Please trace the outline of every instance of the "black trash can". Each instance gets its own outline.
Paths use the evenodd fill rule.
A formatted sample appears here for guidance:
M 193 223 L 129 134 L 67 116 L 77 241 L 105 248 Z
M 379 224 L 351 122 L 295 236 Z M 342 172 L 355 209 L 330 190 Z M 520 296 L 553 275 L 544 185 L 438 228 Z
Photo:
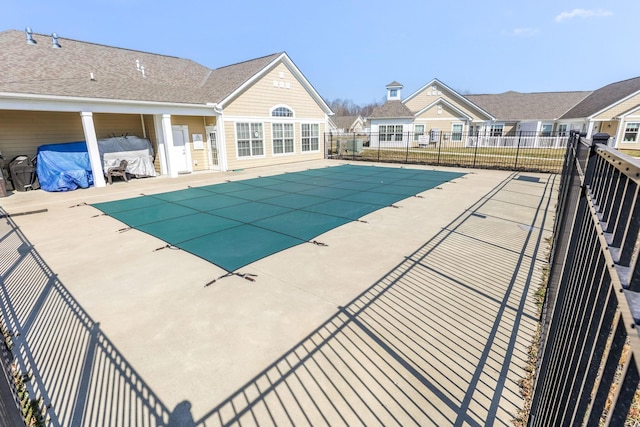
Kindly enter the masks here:
M 27 156 L 23 155 L 14 158 L 9 164 L 9 173 L 13 186 L 16 191 L 25 191 L 35 189 L 34 183 L 36 182 L 36 173 L 35 166 Z

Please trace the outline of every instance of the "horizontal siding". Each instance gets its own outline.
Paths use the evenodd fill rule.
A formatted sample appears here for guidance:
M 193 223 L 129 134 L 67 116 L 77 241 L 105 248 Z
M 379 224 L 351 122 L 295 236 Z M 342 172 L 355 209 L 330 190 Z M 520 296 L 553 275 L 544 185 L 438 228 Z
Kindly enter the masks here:
M 19 155 L 26 155 L 30 157 L 36 157 L 38 146 L 46 144 L 81 141 L 85 140 L 80 114 L 77 113 L 24 111 L 3 110 L 0 114 L 0 152 L 8 161 Z
M 228 169 L 231 170 L 273 165 L 303 161 L 320 159 L 324 158 L 324 140 L 325 124 L 319 124 L 319 152 L 301 153 L 301 122 L 294 123 L 294 147 L 295 153 L 291 155 L 278 155 L 274 156 L 272 153 L 272 143 L 271 139 L 272 133 L 271 126 L 271 122 L 263 122 L 265 147 L 265 156 L 261 158 L 238 158 L 235 137 L 235 121 L 225 121 L 224 127 L 225 133 L 226 148 L 228 157 Z
M 454 110 L 448 106 L 443 104 L 441 114 L 438 114 L 438 108 L 436 104 L 431 108 L 425 111 L 424 113 L 417 117 L 417 119 L 430 119 L 434 120 L 452 119 L 449 121 L 456 121 L 458 122 L 466 120 L 466 118 L 461 120 L 459 112 Z
M 622 115 L 630 110 L 639 106 L 640 104 L 640 94 L 639 94 L 607 110 L 603 111 L 603 113 L 593 118 L 597 120 L 605 120 Z
M 277 105 L 286 105 L 293 110 L 296 118 L 324 118 L 324 112 L 299 81 L 284 64 L 280 64 L 254 84 L 229 105 L 225 107 L 225 115 L 251 117 L 269 117 L 271 109 Z M 290 88 L 274 87 L 274 81 L 278 83 L 289 84 Z
M 158 143 L 156 134 L 155 129 L 153 117 L 152 115 L 144 115 L 144 127 L 146 134 L 146 138 L 151 142 L 154 152 L 154 167 L 155 171 L 159 174 L 161 173 L 160 158 L 158 151 Z
M 94 113 L 93 118 L 97 138 L 100 139 L 108 138 L 114 136 L 132 135 L 142 138 L 144 134 L 140 115 L 134 114 L 116 114 Z
M 232 170 L 318 159 L 322 159 L 324 155 L 323 136 L 325 129 L 326 118 L 325 113 L 304 86 L 284 64 L 280 64 L 254 84 L 229 105 L 225 107 L 224 113 L 229 119 L 225 120 L 224 126 L 228 168 Z M 235 121 L 258 121 L 263 124 L 265 143 L 265 155 L 261 158 L 238 158 L 235 136 Z M 286 155 L 273 155 L 273 151 L 271 136 L 273 122 L 294 122 L 294 154 Z M 318 152 L 306 153 L 301 153 L 301 123 L 319 123 L 319 140 L 320 148 Z M 294 118 L 271 119 L 271 110 L 277 106 L 286 106 L 294 112 Z M 236 119 L 236 117 L 246 117 L 247 119 Z
M 475 109 L 471 108 L 465 103 L 461 103 L 458 98 L 453 96 L 449 92 L 440 87 L 436 88 L 441 91 L 441 95 L 437 95 L 437 90 L 436 94 L 428 95 L 428 91 L 432 91 L 431 86 L 430 87 L 422 91 L 406 103 L 406 106 L 412 111 L 417 112 L 421 110 L 441 98 L 445 100 L 470 116 L 475 120 L 486 120 L 486 117 L 480 115 Z M 420 115 L 423 118 L 437 118 L 437 106 Z M 455 117 L 459 117 L 460 113 L 453 113 Z M 451 108 L 443 104 L 443 109 Z

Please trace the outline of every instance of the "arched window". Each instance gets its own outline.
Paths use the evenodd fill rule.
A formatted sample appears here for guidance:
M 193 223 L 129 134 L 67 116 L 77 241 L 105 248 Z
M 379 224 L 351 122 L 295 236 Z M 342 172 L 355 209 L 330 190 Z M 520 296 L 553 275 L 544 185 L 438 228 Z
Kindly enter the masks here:
M 274 117 L 293 117 L 293 111 L 286 107 L 281 107 L 276 108 L 272 110 L 271 116 Z

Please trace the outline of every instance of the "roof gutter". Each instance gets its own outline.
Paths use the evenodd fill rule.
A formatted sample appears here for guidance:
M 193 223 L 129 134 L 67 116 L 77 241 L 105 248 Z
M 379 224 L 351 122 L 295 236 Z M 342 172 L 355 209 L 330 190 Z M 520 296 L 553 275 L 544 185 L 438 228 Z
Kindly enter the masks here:
M 43 108 L 47 111 L 56 111 L 75 112 L 80 111 L 103 112 L 115 112 L 130 111 L 134 113 L 162 114 L 174 111 L 186 110 L 184 114 L 188 112 L 198 114 L 211 115 L 211 107 L 206 104 L 201 104 L 132 100 L 119 100 L 103 98 L 72 97 L 64 96 L 0 92 L 0 109 L 34 110 L 38 108 Z

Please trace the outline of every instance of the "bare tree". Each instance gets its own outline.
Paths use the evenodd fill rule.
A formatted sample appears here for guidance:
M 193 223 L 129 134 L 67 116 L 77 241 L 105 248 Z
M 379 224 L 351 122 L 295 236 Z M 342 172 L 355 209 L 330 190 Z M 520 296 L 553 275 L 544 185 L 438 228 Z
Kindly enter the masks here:
M 359 115 L 365 117 L 366 117 L 372 112 L 374 108 L 380 105 L 380 103 L 376 101 L 366 104 L 361 106 L 356 104 L 350 99 L 344 99 L 338 98 L 331 101 L 326 101 L 329 106 L 336 116 L 355 116 Z

